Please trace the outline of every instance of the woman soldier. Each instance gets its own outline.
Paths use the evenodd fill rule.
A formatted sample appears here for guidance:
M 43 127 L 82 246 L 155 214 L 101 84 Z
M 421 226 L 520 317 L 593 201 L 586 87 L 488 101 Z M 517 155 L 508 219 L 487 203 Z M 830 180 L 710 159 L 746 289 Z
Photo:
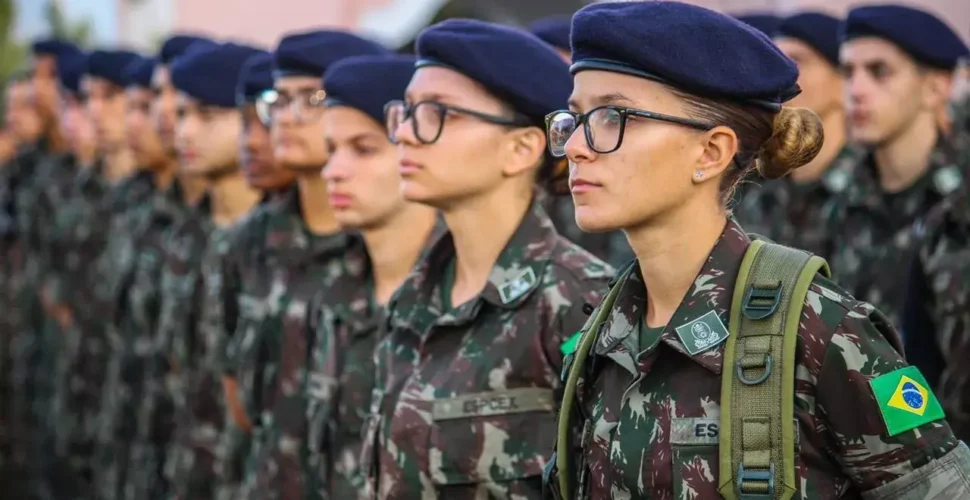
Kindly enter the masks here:
M 345 274 L 332 285 L 321 289 L 311 311 L 316 338 L 308 387 L 309 447 L 307 498 L 353 499 L 362 486 L 358 464 L 362 429 L 369 407 L 374 381 L 373 350 L 384 334 L 384 309 L 394 292 L 399 288 L 430 241 L 441 233 L 434 208 L 403 200 L 396 147 L 389 141 L 384 124 L 384 104 L 401 98 L 414 72 L 415 57 L 403 55 L 377 55 L 346 58 L 329 67 L 323 77 L 327 111 L 323 117 L 328 161 L 323 171 L 335 217 L 345 230 L 360 231 L 367 254 L 347 264 L 362 268 L 359 272 Z
M 417 40 L 418 61 L 403 102 L 388 103 L 386 115 L 390 137 L 399 145 L 403 197 L 441 210 L 448 232 L 436 241 L 389 303 L 388 333 L 375 352 L 377 377 L 360 465 L 369 477 L 370 492 L 381 498 L 539 498 L 541 491 L 541 471 L 554 440 L 555 412 L 560 393 L 561 347 L 585 322 L 584 303 L 601 299 L 611 269 L 559 235 L 535 198 L 536 182 L 551 179 L 542 124 L 543 117 L 564 103 L 571 87 L 567 66 L 553 49 L 529 33 L 484 22 L 452 19 L 428 28 Z
M 898 336 L 879 311 L 848 296 L 822 275 L 828 272 L 821 259 L 784 247 L 751 241 L 724 208 L 737 181 L 756 168 L 764 178 L 775 179 L 814 158 L 822 142 L 820 118 L 807 110 L 781 106 L 797 93 L 797 68 L 768 38 L 731 18 L 696 6 L 665 2 L 596 3 L 575 14 L 572 31 L 574 89 L 567 110 L 551 113 L 547 119 L 551 151 L 568 157 L 578 225 L 586 231 L 625 230 L 638 259 L 620 273 L 603 305 L 593 313 L 576 351 L 567 357 L 566 382 L 557 449 L 548 483 L 550 496 L 562 498 L 792 498 L 964 498 L 970 494 L 968 449 L 954 438 L 935 399 L 917 369 L 907 366 L 898 352 Z

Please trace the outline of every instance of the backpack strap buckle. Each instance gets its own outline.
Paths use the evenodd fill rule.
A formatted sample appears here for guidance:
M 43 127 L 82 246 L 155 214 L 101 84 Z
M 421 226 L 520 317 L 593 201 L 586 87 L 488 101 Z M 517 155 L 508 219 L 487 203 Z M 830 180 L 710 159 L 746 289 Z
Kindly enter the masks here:
M 742 306 L 742 311 L 745 316 L 752 320 L 761 320 L 767 318 L 776 312 L 781 302 L 783 286 L 780 281 L 773 287 L 769 288 L 751 285 L 747 289 Z
M 739 464 L 736 483 L 739 500 L 770 500 L 774 498 L 775 483 L 774 478 L 774 464 L 773 461 L 769 463 L 769 470 L 762 469 L 746 470 L 743 463 Z M 765 492 L 757 492 L 747 493 L 746 489 L 762 490 L 766 487 Z M 765 483 L 764 484 L 752 485 L 746 484 L 749 482 Z
M 737 376 L 742 383 L 750 386 L 759 384 L 765 381 L 771 375 L 772 369 L 772 357 L 770 353 L 764 353 L 763 361 L 756 366 L 745 366 L 743 358 L 736 361 Z M 756 368 L 758 367 L 763 367 L 763 371 L 761 375 L 755 378 L 748 378 L 744 373 L 745 368 Z

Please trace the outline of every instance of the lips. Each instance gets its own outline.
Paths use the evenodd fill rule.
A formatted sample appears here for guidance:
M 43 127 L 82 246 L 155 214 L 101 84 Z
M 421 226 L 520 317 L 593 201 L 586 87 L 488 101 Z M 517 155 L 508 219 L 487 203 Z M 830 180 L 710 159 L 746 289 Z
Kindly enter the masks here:
M 402 176 L 413 174 L 422 169 L 422 167 L 418 163 L 408 160 L 401 160 L 399 167 L 399 171 Z
M 583 193 L 591 191 L 602 187 L 602 185 L 583 179 L 575 178 L 570 180 L 569 184 L 571 192 L 575 194 Z
M 329 200 L 332 207 L 339 209 L 346 208 L 350 206 L 352 202 L 352 197 L 349 195 L 337 192 L 331 192 L 329 195 Z

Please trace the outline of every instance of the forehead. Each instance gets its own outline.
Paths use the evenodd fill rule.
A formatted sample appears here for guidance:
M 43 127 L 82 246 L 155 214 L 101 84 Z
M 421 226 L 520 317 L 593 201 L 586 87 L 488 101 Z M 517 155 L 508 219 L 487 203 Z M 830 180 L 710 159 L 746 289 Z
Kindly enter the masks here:
M 644 78 L 612 72 L 595 70 L 587 70 L 575 74 L 573 91 L 569 100 L 572 105 L 584 109 L 606 104 L 612 104 L 635 107 L 637 106 L 652 107 L 659 103 L 674 102 L 680 101 L 668 88 L 661 84 Z
M 125 91 L 126 97 L 130 99 L 150 99 L 153 95 L 151 91 L 142 87 L 137 86 L 126 87 Z
M 383 126 L 377 122 L 370 116 L 355 108 L 347 106 L 334 106 L 328 108 L 324 116 L 326 135 L 333 138 L 349 138 L 363 134 L 373 133 L 381 135 L 385 134 Z
M 912 62 L 911 58 L 901 49 L 890 41 L 876 37 L 858 37 L 843 43 L 840 48 L 840 59 L 843 63 L 852 64 L 866 64 L 876 62 L 897 63 Z
M 197 107 L 201 105 L 199 101 L 188 94 L 181 91 L 177 91 L 176 96 L 177 102 L 180 107 Z
M 790 57 L 802 57 L 816 54 L 816 52 L 810 45 L 799 39 L 790 37 L 776 37 L 774 41 L 777 47 L 785 54 Z
M 307 76 L 285 76 L 274 79 L 274 88 L 279 91 L 288 92 L 296 92 L 306 90 L 318 90 L 322 88 L 322 79 L 317 77 Z
M 152 80 L 152 85 L 156 87 L 164 87 L 169 85 L 169 74 L 167 66 L 161 64 L 157 64 L 153 71 Z
M 413 100 L 420 100 L 424 98 L 432 98 L 446 100 L 454 100 L 467 95 L 479 97 L 486 97 L 490 95 L 483 85 L 469 77 L 457 71 L 448 68 L 436 66 L 430 66 L 417 69 L 406 90 L 406 95 Z

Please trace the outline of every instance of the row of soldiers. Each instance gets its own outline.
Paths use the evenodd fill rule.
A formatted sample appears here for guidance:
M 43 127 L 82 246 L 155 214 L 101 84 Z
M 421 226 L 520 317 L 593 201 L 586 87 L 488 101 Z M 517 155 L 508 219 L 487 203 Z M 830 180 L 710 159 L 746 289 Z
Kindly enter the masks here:
M 463 495 L 468 484 L 496 482 L 510 468 L 532 478 L 539 470 L 511 440 L 548 436 L 551 422 L 534 421 L 535 437 L 510 428 L 502 441 L 463 449 L 475 429 L 455 422 L 468 415 L 551 409 L 552 391 L 504 388 L 520 377 L 538 380 L 559 377 L 565 343 L 601 298 L 613 270 L 634 256 L 622 233 L 585 234 L 574 224 L 572 199 L 556 195 L 567 169 L 526 136 L 508 153 L 470 140 L 456 145 L 454 128 L 476 119 L 486 125 L 542 127 L 545 115 L 565 106 L 572 84 L 565 67 L 571 56 L 569 19 L 549 19 L 522 31 L 481 23 L 443 23 L 421 34 L 417 61 L 347 32 L 316 30 L 286 34 L 272 51 L 187 35 L 171 36 L 153 58 L 122 50 L 82 51 L 61 40 L 35 42 L 31 71 L 8 82 L 6 126 L 19 147 L 0 172 L 2 317 L 3 467 L 24 498 L 152 499 L 157 498 L 352 498 L 365 488 L 374 450 L 361 452 L 362 431 L 384 432 L 380 469 L 393 471 L 377 493 L 386 498 Z M 962 396 L 970 384 L 960 359 L 968 348 L 967 176 L 970 165 L 970 96 L 956 92 L 968 48 L 944 23 L 924 12 L 885 6 L 885 15 L 859 18 L 870 44 L 841 48 L 843 21 L 817 13 L 796 14 L 763 29 L 799 67 L 801 94 L 792 102 L 821 116 L 826 139 L 818 156 L 790 176 L 758 186 L 742 182 L 733 214 L 748 230 L 829 258 L 838 283 L 886 313 L 885 322 L 902 326 L 908 354 L 936 389 L 958 438 L 970 432 L 970 409 Z M 454 96 L 422 93 L 416 65 L 427 75 L 436 68 L 452 68 L 503 100 L 497 115 L 471 110 Z M 415 155 L 400 161 L 389 136 L 402 143 L 441 146 L 463 169 L 442 170 Z M 423 346 L 434 329 L 437 343 L 414 359 L 387 341 L 391 331 L 417 333 Z M 415 399 L 423 392 L 471 392 L 431 409 L 376 394 L 399 394 Z M 399 379 L 380 371 L 410 363 L 442 370 Z M 395 441 L 411 430 L 423 437 L 426 414 L 442 421 L 426 443 Z M 544 332 L 525 356 L 514 349 L 526 328 Z M 482 260 L 488 281 L 470 284 L 468 263 Z M 521 485 L 493 488 L 499 498 L 519 487 L 527 498 L 536 492 Z M 431 445 L 433 465 L 410 462 Z M 456 356 L 447 338 L 471 338 Z M 470 391 L 486 382 L 501 397 Z M 503 153 L 501 173 L 484 163 Z M 591 253 L 555 237 L 556 229 Z M 489 452 L 509 463 L 483 463 Z

